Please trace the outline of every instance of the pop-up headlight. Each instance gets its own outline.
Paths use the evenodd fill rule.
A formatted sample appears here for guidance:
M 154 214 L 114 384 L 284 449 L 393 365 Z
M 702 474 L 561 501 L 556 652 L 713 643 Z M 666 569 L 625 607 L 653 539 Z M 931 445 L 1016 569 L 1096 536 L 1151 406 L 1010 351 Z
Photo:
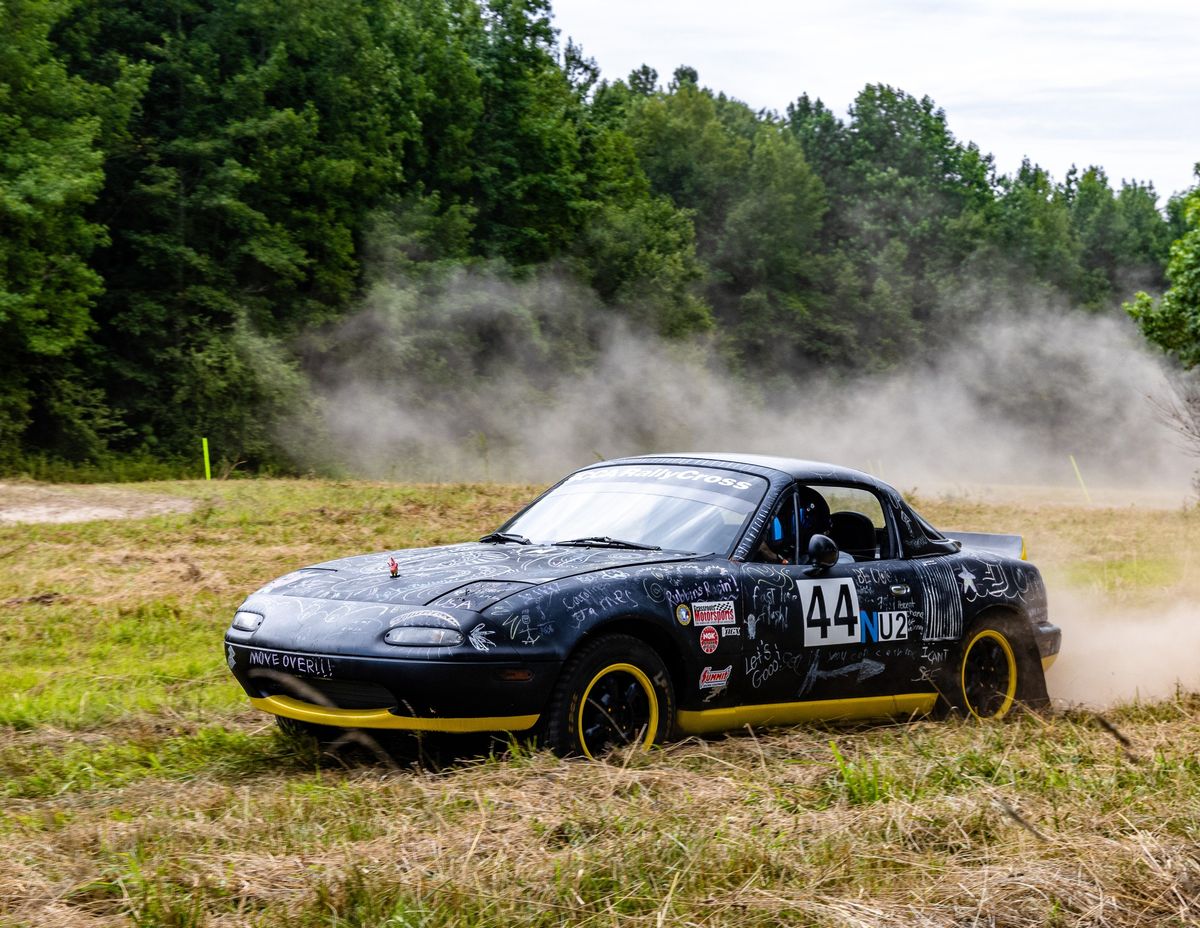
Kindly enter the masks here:
M 407 625 L 391 627 L 384 635 L 384 640 L 389 644 L 400 646 L 414 646 L 419 647 L 436 646 L 449 647 L 461 644 L 464 639 L 460 631 L 445 627 L 435 627 Z
M 232 625 L 237 629 L 251 632 L 257 630 L 265 618 L 260 614 L 244 611 L 238 611 L 235 615 Z

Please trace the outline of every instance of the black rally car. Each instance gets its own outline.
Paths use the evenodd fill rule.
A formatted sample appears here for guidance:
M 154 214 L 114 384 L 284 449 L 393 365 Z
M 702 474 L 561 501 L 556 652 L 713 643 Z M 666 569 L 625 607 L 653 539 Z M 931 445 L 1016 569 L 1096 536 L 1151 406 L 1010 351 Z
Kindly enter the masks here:
M 1020 536 L 943 533 L 930 526 L 889 486 L 862 472 L 821 463 L 753 455 L 691 454 L 629 458 L 595 464 L 567 476 L 501 527 L 475 543 L 362 555 L 302 568 L 268 584 L 244 600 L 225 636 L 227 662 L 254 705 L 291 725 L 448 732 L 531 731 L 558 752 L 596 756 L 613 746 L 754 725 L 920 714 L 942 706 L 982 718 L 1001 718 L 1019 704 L 1038 706 L 1047 701 L 1043 672 L 1059 651 L 1061 631 L 1048 621 L 1045 587 L 1037 569 L 1026 561 Z

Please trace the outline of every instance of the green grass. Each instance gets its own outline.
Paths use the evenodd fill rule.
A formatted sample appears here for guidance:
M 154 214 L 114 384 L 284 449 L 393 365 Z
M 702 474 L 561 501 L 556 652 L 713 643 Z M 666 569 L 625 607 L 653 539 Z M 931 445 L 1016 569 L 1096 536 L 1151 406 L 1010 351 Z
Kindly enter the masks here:
M 193 926 L 922 925 L 1195 925 L 1200 917 L 1200 698 L 1189 693 L 1114 708 L 1102 720 L 1081 709 L 987 726 L 958 721 L 831 728 L 815 726 L 680 743 L 604 763 L 564 762 L 519 742 L 436 769 L 389 765 L 364 748 L 329 755 L 279 736 L 267 718 L 249 708 L 224 666 L 220 637 L 240 598 L 262 582 L 297 566 L 361 551 L 463 540 L 496 525 L 536 488 L 261 481 L 157 483 L 137 489 L 195 500 L 194 511 L 138 520 L 0 528 L 0 835 L 9 863 L 0 874 L 0 924 Z M 1026 532 L 1032 556 L 1056 583 L 1100 592 L 1120 604 L 1177 600 L 1200 591 L 1190 550 L 1200 550 L 1200 514 L 987 505 L 930 500 L 921 509 L 937 523 Z

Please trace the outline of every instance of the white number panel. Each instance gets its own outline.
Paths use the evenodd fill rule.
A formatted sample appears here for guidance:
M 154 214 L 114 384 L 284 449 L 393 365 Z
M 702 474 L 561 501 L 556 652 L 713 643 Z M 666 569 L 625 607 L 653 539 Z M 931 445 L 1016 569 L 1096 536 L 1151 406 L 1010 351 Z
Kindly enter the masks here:
M 858 644 L 861 640 L 859 608 L 856 589 L 851 579 L 828 579 L 812 581 L 799 581 L 798 586 L 804 630 L 804 645 L 808 647 L 834 645 Z

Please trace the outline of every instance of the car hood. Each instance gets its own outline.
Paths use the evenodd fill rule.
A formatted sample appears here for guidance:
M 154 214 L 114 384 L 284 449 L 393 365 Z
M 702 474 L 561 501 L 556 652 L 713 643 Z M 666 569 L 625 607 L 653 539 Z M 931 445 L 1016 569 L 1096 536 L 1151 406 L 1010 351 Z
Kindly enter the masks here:
M 285 575 L 262 588 L 258 593 L 318 599 L 372 603 L 422 605 L 434 604 L 459 591 L 448 604 L 478 609 L 527 587 L 586 573 L 615 570 L 631 566 L 696 559 L 691 553 L 563 546 L 470 543 L 450 546 L 375 553 L 326 562 Z M 390 575 L 389 558 L 394 558 L 398 566 L 396 577 Z

